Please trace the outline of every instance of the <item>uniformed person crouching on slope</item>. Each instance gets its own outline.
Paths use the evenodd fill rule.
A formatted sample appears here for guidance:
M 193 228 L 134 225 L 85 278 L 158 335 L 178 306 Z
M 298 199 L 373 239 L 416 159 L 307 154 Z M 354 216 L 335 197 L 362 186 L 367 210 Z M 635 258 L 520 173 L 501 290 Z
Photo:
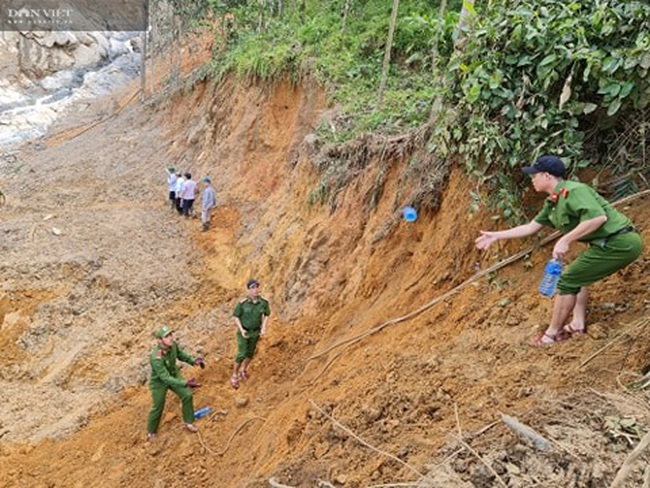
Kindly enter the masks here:
M 546 331 L 535 339 L 532 345 L 540 347 L 557 343 L 586 332 L 586 313 L 588 298 L 588 286 L 625 267 L 639 257 L 643 248 L 642 241 L 629 218 L 617 211 L 591 187 L 579 182 L 564 180 L 565 166 L 557 156 L 544 156 L 537 159 L 533 166 L 522 168 L 523 172 L 531 176 L 534 190 L 549 194 L 543 208 L 531 222 L 507 230 L 494 232 L 481 231 L 481 236 L 475 240 L 478 249 L 486 249 L 497 240 L 525 237 L 534 234 L 546 226 L 558 229 L 563 235 L 554 246 L 552 254 L 554 259 L 562 259 L 576 240 L 589 245 L 562 273 L 558 282 L 551 321 Z M 565 322 L 572 311 L 572 321 Z
M 266 332 L 270 311 L 269 302 L 259 295 L 260 283 L 253 279 L 247 282 L 248 295 L 237 304 L 233 314 L 237 329 L 236 335 L 238 348 L 233 368 L 233 373 L 231 379 L 231 386 L 236 389 L 239 387 L 239 380 L 245 380 L 249 378 L 247 368 L 255 352 L 258 340 Z
M 171 330 L 167 327 L 162 327 L 155 334 L 158 344 L 151 354 L 150 358 L 151 370 L 150 387 L 153 399 L 153 406 L 148 416 L 148 441 L 154 440 L 164 408 L 167 390 L 170 389 L 181 399 L 183 420 L 187 429 L 191 432 L 199 431 L 194 425 L 194 414 L 192 389 L 201 386 L 193 379 L 184 381 L 176 364 L 177 359 L 189 364 L 205 368 L 205 361 L 201 358 L 195 358 L 184 351 L 175 343 Z

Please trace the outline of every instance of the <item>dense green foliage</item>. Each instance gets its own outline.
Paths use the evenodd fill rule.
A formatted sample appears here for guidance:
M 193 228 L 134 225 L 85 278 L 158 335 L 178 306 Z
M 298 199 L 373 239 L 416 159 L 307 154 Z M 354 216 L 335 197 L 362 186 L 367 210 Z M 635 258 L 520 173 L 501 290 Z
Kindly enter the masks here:
M 249 2 L 246 6 L 234 8 L 221 4 L 217 9 L 220 15 L 229 12 L 236 18 L 232 39 L 221 39 L 221 45 L 215 51 L 212 74 L 219 80 L 225 73 L 232 72 L 247 79 L 274 80 L 289 73 L 295 79 L 308 74 L 327 87 L 333 102 L 343 106 L 345 127 L 330 136 L 343 140 L 350 139 L 362 132 L 379 130 L 388 133 L 399 133 L 416 127 L 426 121 L 435 91 L 432 82 L 432 67 L 431 50 L 437 29 L 436 11 L 427 0 L 403 0 L 399 10 L 405 14 L 400 16 L 393 47 L 393 60 L 382 108 L 376 109 L 376 99 L 392 5 L 384 1 L 351 1 L 344 26 L 342 21 L 346 1 L 339 0 L 331 2 L 306 2 L 303 8 L 287 8 L 280 18 L 276 9 L 269 11 L 263 2 Z M 456 24 L 450 21 L 450 29 Z M 449 46 L 452 38 L 448 35 Z
M 447 65 L 450 73 L 446 104 L 454 107 L 460 115 L 462 131 L 452 132 L 460 150 L 471 164 L 483 171 L 489 165 L 501 160 L 511 167 L 545 153 L 559 154 L 576 169 L 586 165 L 583 146 L 586 130 L 606 130 L 616 126 L 616 115 L 644 108 L 650 99 L 650 6 L 640 2 L 565 2 L 546 0 L 539 1 L 494 2 L 489 17 L 478 16 L 464 51 L 452 57 Z
M 207 73 L 217 81 L 230 72 L 244 79 L 272 81 L 288 75 L 296 80 L 308 74 L 328 89 L 332 102 L 342 108 L 337 120 L 320 128 L 320 137 L 332 143 L 350 140 L 365 132 L 400 134 L 434 121 L 429 151 L 440 159 L 460 152 L 470 173 L 502 190 L 501 206 L 507 215 L 517 199 L 509 182 L 512 168 L 545 153 L 561 154 L 574 171 L 590 164 L 607 164 L 612 150 L 601 151 L 604 144 L 622 134 L 630 117 L 635 123 L 650 99 L 650 5 L 640 1 L 487 0 L 470 9 L 469 24 L 456 40 L 461 1 L 448 2 L 443 13 L 437 1 L 401 0 L 387 85 L 381 106 L 376 102 L 392 6 L 387 0 L 278 1 L 262 0 L 200 0 L 200 11 L 212 13 L 217 25 L 214 59 Z M 644 151 L 648 143 L 628 136 L 623 171 L 647 164 Z

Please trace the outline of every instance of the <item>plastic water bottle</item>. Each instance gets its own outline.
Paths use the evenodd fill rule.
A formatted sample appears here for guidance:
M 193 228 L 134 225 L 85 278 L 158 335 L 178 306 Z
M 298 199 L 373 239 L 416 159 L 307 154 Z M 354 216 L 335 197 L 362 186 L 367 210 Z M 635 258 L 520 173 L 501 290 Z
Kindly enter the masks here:
M 416 221 L 418 217 L 417 212 L 413 207 L 409 206 L 405 206 L 402 210 L 404 220 L 407 222 L 414 222 Z
M 555 259 L 551 259 L 546 264 L 543 278 L 538 288 L 540 295 L 551 298 L 555 293 L 556 288 L 562 269 L 562 261 Z
M 211 408 L 209 407 L 205 407 L 199 410 L 198 410 L 194 413 L 194 417 L 195 419 L 199 419 L 206 416 L 211 413 Z

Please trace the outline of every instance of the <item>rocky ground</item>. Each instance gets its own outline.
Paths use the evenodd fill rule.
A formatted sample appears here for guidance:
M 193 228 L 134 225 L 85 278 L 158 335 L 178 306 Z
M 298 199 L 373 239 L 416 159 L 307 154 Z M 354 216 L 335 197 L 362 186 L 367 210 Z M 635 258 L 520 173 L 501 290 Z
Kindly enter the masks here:
M 544 248 L 408 318 L 404 317 L 462 283 L 476 272 L 533 243 L 513 243 L 482 255 L 472 246 L 479 229 L 495 225 L 488 213 L 469 213 L 469 191 L 475 189 L 460 170 L 452 167 L 437 213 L 423 212 L 413 225 L 396 220 L 406 161 L 372 161 L 341 190 L 335 207 L 308 204 L 318 181 L 311 137 L 326 101 L 318 87 L 308 85 L 242 86 L 229 79 L 218 90 L 202 83 L 181 94 L 153 99 L 141 106 L 134 102 L 135 89 L 78 106 L 45 137 L 0 157 L 0 186 L 7 200 L 0 210 L 0 342 L 3 352 L 0 371 L 0 478 L 2 486 L 204 486 L 237 487 L 287 486 L 606 487 L 650 425 L 647 388 L 626 388 L 642 379 L 650 361 L 647 338 L 650 254 L 594 288 L 589 335 L 541 351 L 527 344 L 544 324 L 551 306 L 534 291 L 550 249 Z M 208 358 L 205 372 L 186 367 L 182 374 L 196 377 L 204 386 L 195 393 L 196 407 L 211 406 L 214 413 L 199 422 L 199 436 L 183 431 L 177 402 L 170 395 L 157 443 L 145 442 L 145 419 L 150 405 L 147 356 L 154 343 L 152 332 L 162 324 L 170 325 L 185 348 Z M 251 368 L 252 379 L 235 392 L 227 382 L 235 346 L 230 314 L 247 278 L 258 277 L 273 308 L 272 325 Z M 165 167 L 172 165 L 214 179 L 219 202 L 211 232 L 201 233 L 198 220 L 180 218 L 166 206 Z M 650 207 L 646 196 L 624 208 L 650 243 Z M 540 447 L 505 426 L 503 413 L 534 429 L 547 443 Z M 647 454 L 635 464 L 624 486 L 648 486 Z M 322 354 L 338 343 L 383 324 L 385 329 Z M 380 175 L 385 182 L 373 209 L 366 207 Z

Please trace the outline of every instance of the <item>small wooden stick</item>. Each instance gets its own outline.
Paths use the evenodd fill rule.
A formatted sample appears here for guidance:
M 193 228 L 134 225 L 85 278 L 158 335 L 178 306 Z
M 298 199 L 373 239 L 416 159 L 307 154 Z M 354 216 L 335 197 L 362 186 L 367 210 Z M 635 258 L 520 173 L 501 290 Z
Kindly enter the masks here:
M 287 485 L 279 483 L 276 479 L 276 478 L 273 477 L 268 480 L 268 481 L 271 487 L 276 488 L 294 488 L 294 487 Z
M 418 481 L 415 481 L 411 482 L 391 483 L 385 484 L 373 485 L 367 488 L 398 488 L 402 487 L 407 488 L 417 488 L 421 486 Z
M 590 362 L 607 349 L 616 343 L 622 336 L 626 335 L 626 332 L 621 332 L 614 337 L 611 341 L 604 346 L 599 349 L 585 360 L 576 368 L 580 369 Z
M 643 331 L 646 326 L 650 323 L 650 319 L 644 317 L 641 319 L 636 321 L 629 325 L 622 331 L 618 334 L 608 343 L 586 359 L 576 368 L 580 369 L 587 364 L 604 351 L 613 345 L 623 336 L 627 336 L 628 339 L 632 337 L 628 334 L 635 330 Z
M 499 423 L 499 421 L 495 421 L 491 423 L 482 428 L 478 431 L 470 434 L 469 435 L 472 439 L 479 436 L 493 427 Z
M 625 479 L 632 470 L 634 464 L 641 455 L 650 445 L 650 431 L 642 439 L 639 443 L 628 456 L 623 463 L 610 487 L 611 488 L 619 488 L 622 486 Z
M 457 403 L 454 403 L 454 410 L 457 428 L 459 437 L 462 438 L 463 436 L 461 428 L 459 416 Z
M 361 438 L 351 430 L 339 422 L 327 413 L 311 399 L 308 401 L 323 415 L 334 423 L 335 425 L 343 430 L 356 440 L 365 446 L 378 453 L 390 458 L 404 466 L 422 478 L 427 477 L 415 468 L 397 457 L 370 444 Z
M 505 482 L 483 458 L 468 444 L 460 438 L 454 436 L 460 444 L 477 458 L 480 462 L 484 464 L 490 472 L 502 486 L 507 488 L 507 484 Z

